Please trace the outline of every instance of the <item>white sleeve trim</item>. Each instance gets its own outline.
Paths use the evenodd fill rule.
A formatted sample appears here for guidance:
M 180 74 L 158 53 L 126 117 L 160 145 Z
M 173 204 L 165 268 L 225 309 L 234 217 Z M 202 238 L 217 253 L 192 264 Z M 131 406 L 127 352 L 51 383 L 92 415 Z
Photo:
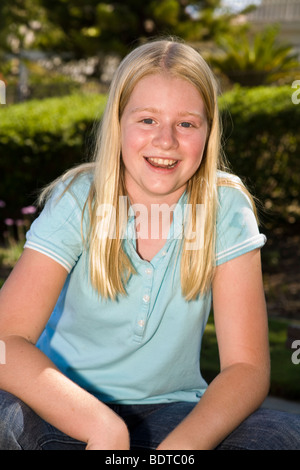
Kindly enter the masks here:
M 72 267 L 70 263 L 53 251 L 43 246 L 33 242 L 29 241 L 27 241 L 24 246 L 24 248 L 29 248 L 33 250 L 37 251 L 49 257 L 60 264 L 61 265 L 68 271 L 69 274 L 72 269 Z
M 261 234 L 258 234 L 240 243 L 229 248 L 218 253 L 216 257 L 216 261 L 219 261 L 229 256 L 241 251 L 247 252 L 249 247 L 254 246 L 252 247 L 257 247 L 261 246 L 265 243 L 266 239 L 265 235 Z

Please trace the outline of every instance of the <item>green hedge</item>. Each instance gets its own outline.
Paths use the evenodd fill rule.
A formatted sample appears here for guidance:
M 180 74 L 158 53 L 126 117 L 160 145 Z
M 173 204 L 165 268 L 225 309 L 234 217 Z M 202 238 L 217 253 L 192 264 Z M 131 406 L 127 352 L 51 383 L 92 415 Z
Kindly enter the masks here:
M 220 103 L 224 124 L 224 147 L 233 170 L 240 175 L 268 210 L 264 215 L 264 221 L 270 225 L 278 223 L 279 218 L 283 223 L 300 221 L 299 199 L 300 175 L 298 170 L 300 150 L 300 105 L 293 104 L 291 98 L 293 89 L 289 87 L 261 87 L 249 89 L 236 88 L 220 97 Z M 1 217 L 17 217 L 21 207 L 34 203 L 37 190 L 49 182 L 67 168 L 86 160 L 91 143 L 90 139 L 92 127 L 95 121 L 100 118 L 107 98 L 102 95 L 72 95 L 67 97 L 30 101 L 22 104 L 0 107 L 0 172 L 1 178 L 0 199 L 6 202 L 6 208 L 1 210 Z
M 299 223 L 300 215 L 299 189 L 300 185 L 299 159 L 300 155 L 300 105 L 292 104 L 292 87 L 262 87 L 247 89 L 237 87 L 232 91 L 225 94 L 220 100 L 220 107 L 223 113 L 224 131 L 224 143 L 226 154 L 234 171 L 241 176 L 261 202 L 265 209 L 262 214 L 262 221 L 271 228 L 280 223 Z
M 91 144 L 90 138 L 93 126 L 96 120 L 100 119 L 106 102 L 106 96 L 89 94 L 91 95 L 72 95 L 61 98 L 52 98 L 44 100 L 33 100 L 21 104 L 9 106 L 0 106 L 0 173 L 1 177 L 0 200 L 5 201 L 6 207 L 1 210 L 2 219 L 6 217 L 17 218 L 21 207 L 33 204 L 40 189 L 68 168 L 77 164 L 87 159 Z

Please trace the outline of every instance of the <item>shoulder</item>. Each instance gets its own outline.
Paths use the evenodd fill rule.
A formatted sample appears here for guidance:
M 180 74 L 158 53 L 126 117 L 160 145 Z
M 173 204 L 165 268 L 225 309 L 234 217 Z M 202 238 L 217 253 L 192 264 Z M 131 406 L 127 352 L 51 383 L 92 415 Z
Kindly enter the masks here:
M 80 173 L 66 174 L 55 181 L 45 190 L 42 200 L 44 206 L 41 213 L 46 217 L 51 217 L 60 221 L 64 218 L 73 217 L 80 217 L 84 210 L 86 212 L 87 205 L 86 203 L 91 191 L 93 187 L 93 172 L 82 172 Z
M 90 172 L 86 172 L 74 176 L 62 177 L 55 186 L 52 194 L 51 198 L 53 202 L 57 202 L 58 200 L 66 195 L 69 199 L 75 202 L 82 208 L 86 201 L 89 195 L 91 189 L 93 185 L 93 174 Z
M 249 192 L 247 190 L 238 176 L 223 172 L 218 172 L 218 198 L 217 221 L 217 225 L 224 225 L 224 222 L 231 227 L 235 226 L 237 219 L 244 225 L 248 218 L 256 220 L 254 203 Z
M 217 174 L 218 201 L 220 206 L 224 205 L 230 205 L 234 200 L 236 204 L 239 201 L 242 205 L 246 205 L 254 209 L 254 202 L 250 194 L 247 190 L 241 179 L 237 175 L 231 174 L 227 172 L 222 171 L 218 171 Z
M 216 245 L 217 265 L 256 248 L 260 248 L 265 244 L 266 238 L 259 231 L 253 200 L 241 181 L 237 176 L 222 172 L 218 174 L 219 181 L 218 190 L 218 199 Z
M 92 183 L 92 176 L 85 173 L 74 178 L 61 178 L 52 185 L 51 193 L 47 198 L 45 206 L 39 216 L 35 219 L 26 235 L 26 240 L 25 247 L 30 248 L 46 255 L 53 259 L 63 266 L 69 273 L 75 265 L 83 251 L 83 240 L 87 234 L 89 220 L 88 217 L 88 211 L 83 212 L 85 205 Z
M 87 199 L 93 184 L 93 177 L 92 173 L 85 173 L 63 176 L 54 182 L 48 190 L 45 199 L 45 204 L 39 216 L 32 224 L 31 229 L 37 229 L 49 232 L 50 231 L 60 230 L 64 227 L 68 227 L 69 223 L 78 225 L 79 227 L 83 219 L 86 225 L 88 223 Z

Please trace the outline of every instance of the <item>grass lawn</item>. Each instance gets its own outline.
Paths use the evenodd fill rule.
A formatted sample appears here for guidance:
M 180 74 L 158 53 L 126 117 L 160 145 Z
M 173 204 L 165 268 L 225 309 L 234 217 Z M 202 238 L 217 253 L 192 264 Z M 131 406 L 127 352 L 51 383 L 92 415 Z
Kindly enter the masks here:
M 289 320 L 269 318 L 269 335 L 271 362 L 271 378 L 270 395 L 293 400 L 300 400 L 300 364 L 294 364 L 292 361 L 292 355 L 295 350 L 286 347 L 287 331 L 288 326 L 291 322 Z M 204 378 L 209 382 L 216 376 L 219 370 L 218 348 L 212 316 L 210 316 L 204 335 L 203 340 L 201 358 L 201 369 Z

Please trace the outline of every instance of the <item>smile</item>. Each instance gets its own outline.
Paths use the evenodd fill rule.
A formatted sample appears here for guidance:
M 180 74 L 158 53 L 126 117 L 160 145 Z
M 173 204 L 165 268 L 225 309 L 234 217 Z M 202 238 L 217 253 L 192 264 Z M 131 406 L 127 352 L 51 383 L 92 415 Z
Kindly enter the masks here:
M 159 168 L 166 168 L 170 169 L 175 167 L 178 162 L 178 160 L 162 158 L 154 157 L 145 157 L 146 160 L 153 166 Z

